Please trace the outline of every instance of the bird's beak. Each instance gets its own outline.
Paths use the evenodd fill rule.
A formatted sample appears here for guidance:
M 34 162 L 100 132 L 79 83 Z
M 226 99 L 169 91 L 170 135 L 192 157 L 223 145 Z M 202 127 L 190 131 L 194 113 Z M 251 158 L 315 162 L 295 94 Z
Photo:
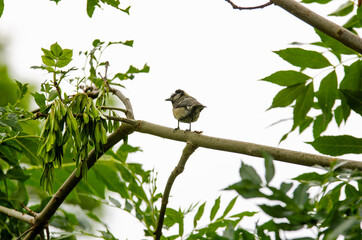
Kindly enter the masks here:
M 166 101 L 171 101 L 171 98 L 167 98 L 167 99 L 164 100 Z

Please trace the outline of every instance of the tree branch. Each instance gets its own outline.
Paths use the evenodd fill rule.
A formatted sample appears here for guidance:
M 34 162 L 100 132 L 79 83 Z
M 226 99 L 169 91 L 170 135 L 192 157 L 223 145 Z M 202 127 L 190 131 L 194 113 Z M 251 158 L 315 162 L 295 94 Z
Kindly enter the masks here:
M 35 224 L 34 223 L 34 217 L 29 215 L 25 213 L 20 212 L 14 209 L 10 209 L 0 205 L 0 213 L 2 213 L 10 217 L 12 217 L 28 223 L 31 225 Z
M 274 157 L 275 160 L 300 165 L 312 167 L 318 165 L 324 167 L 329 167 L 331 162 L 336 161 L 346 162 L 347 163 L 341 167 L 347 169 L 355 169 L 362 170 L 362 161 L 357 161 L 307 153 L 290 150 L 241 141 L 219 138 L 199 134 L 195 132 L 174 131 L 174 129 L 151 123 L 146 121 L 138 120 L 132 120 L 123 118 L 119 118 L 111 116 L 105 116 L 108 118 L 128 123 L 132 125 L 136 128 L 135 131 L 178 141 L 189 142 L 198 147 L 202 147 L 217 150 L 238 153 L 256 157 L 262 157 L 262 151 L 265 151 Z
M 305 7 L 301 4 L 292 0 L 271 0 L 274 4 L 279 6 L 293 15 L 317 29 L 334 38 L 357 52 L 362 53 L 362 38 L 346 29 L 323 17 L 317 14 Z
M 28 233 L 24 239 L 27 240 L 34 239 L 40 232 L 44 227 L 45 225 L 54 214 L 59 207 L 70 193 L 81 180 L 82 178 L 81 174 L 77 178 L 77 170 L 76 168 L 63 184 L 53 196 L 52 198 L 41 212 L 36 217 L 33 229 Z M 117 143 L 126 137 L 134 131 L 134 127 L 128 124 L 124 123 L 114 132 L 107 138 L 107 143 L 103 145 L 103 153 L 107 151 Z M 89 169 L 94 165 L 97 159 L 101 157 L 102 153 L 96 154 L 94 148 L 89 154 L 86 160 L 88 168 Z
M 184 170 L 185 165 L 191 154 L 198 148 L 189 142 L 188 142 L 183 150 L 182 154 L 177 166 L 175 168 L 170 175 L 166 184 L 162 199 L 162 203 L 159 216 L 157 227 L 155 233 L 155 240 L 159 240 L 161 238 L 162 234 L 162 228 L 165 214 L 168 202 L 169 195 L 173 184 L 177 176 L 183 172 Z
M 271 2 L 287 11 L 288 12 L 298 18 L 315 28 L 330 36 L 334 38 L 348 47 L 362 54 L 362 38 L 341 26 L 319 15 L 305 7 L 301 4 L 295 1 L 291 0 L 271 0 Z M 246 8 L 240 7 L 236 5 L 230 0 L 225 0 L 231 4 L 233 8 L 241 10 L 251 8 Z M 264 7 L 263 5 L 253 8 L 259 8 Z
M 102 75 L 99 73 L 105 84 L 109 90 L 111 92 L 119 98 L 122 102 L 125 105 L 126 109 L 125 113 L 127 118 L 132 119 L 134 119 L 133 109 L 130 101 L 122 92 L 117 89 L 111 87 L 108 81 L 107 76 L 107 75 L 109 64 L 108 60 L 105 64 L 105 74 L 102 78 Z
M 235 4 L 230 0 L 224 0 L 227 2 L 234 8 L 232 9 L 245 10 L 250 10 L 263 8 L 268 6 L 272 4 L 274 3 L 270 1 L 264 4 L 256 6 L 248 7 L 242 7 Z

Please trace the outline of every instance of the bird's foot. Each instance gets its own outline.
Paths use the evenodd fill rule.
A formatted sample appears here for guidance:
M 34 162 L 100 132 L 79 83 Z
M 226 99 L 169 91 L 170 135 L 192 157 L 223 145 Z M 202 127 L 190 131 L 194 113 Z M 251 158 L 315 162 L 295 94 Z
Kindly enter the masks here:
M 176 128 L 172 131 L 174 132 L 180 129 L 178 128 Z
M 202 134 L 204 132 L 202 131 L 193 131 L 197 134 Z

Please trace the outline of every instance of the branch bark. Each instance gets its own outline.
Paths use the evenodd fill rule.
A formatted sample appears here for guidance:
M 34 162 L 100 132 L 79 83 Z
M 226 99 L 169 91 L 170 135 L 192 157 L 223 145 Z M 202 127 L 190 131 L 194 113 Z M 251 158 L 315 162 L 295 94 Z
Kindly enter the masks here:
M 159 240 L 161 238 L 162 234 L 162 228 L 165 214 L 168 202 L 169 195 L 173 184 L 177 176 L 183 172 L 184 170 L 185 165 L 191 154 L 198 148 L 189 142 L 188 142 L 183 150 L 182 154 L 177 166 L 175 168 L 172 172 L 168 179 L 163 195 L 161 208 L 157 226 L 155 233 L 155 240 Z
M 309 9 L 305 7 L 301 4 L 293 0 L 271 0 L 271 2 L 287 11 L 288 12 L 298 18 L 315 28 L 332 37 L 339 41 L 348 47 L 358 52 L 358 53 L 362 53 L 362 38 L 341 26 L 317 14 Z M 243 10 L 249 8 L 240 7 L 236 5 L 230 0 L 226 0 L 234 9 Z M 263 4 L 262 7 L 266 7 Z
M 341 42 L 348 47 L 362 54 L 362 38 L 346 29 L 344 27 L 340 26 L 329 20 L 319 15 L 305 7 L 301 4 L 295 1 L 291 0 L 272 0 L 272 2 L 290 13 L 308 24 Z
M 319 155 L 285 149 L 263 145 L 252 143 L 234 140 L 213 137 L 199 134 L 195 132 L 174 131 L 174 129 L 162 126 L 145 121 L 139 120 L 134 120 L 112 117 L 113 120 L 124 121 L 134 126 L 136 131 L 173 140 L 185 142 L 189 142 L 198 147 L 202 147 L 217 150 L 243 154 L 256 157 L 262 157 L 262 152 L 265 151 L 271 155 L 275 160 L 300 165 L 312 167 L 316 166 L 329 167 L 331 162 L 336 161 L 346 162 L 347 163 L 341 167 L 347 169 L 355 169 L 362 170 L 362 161 L 358 161 Z
M 10 209 L 0 205 L 0 213 L 2 213 L 6 215 L 20 220 L 29 223 L 31 225 L 35 224 L 34 223 L 34 217 L 25 213 L 20 212 L 14 209 Z

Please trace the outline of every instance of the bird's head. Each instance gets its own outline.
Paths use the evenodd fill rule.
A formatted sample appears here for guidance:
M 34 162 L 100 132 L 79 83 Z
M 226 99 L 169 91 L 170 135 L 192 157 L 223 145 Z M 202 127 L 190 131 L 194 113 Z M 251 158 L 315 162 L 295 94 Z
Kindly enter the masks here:
M 170 97 L 170 98 L 165 99 L 165 101 L 172 101 L 170 102 L 174 103 L 178 100 L 183 96 L 187 95 L 186 92 L 180 89 L 176 90 Z

